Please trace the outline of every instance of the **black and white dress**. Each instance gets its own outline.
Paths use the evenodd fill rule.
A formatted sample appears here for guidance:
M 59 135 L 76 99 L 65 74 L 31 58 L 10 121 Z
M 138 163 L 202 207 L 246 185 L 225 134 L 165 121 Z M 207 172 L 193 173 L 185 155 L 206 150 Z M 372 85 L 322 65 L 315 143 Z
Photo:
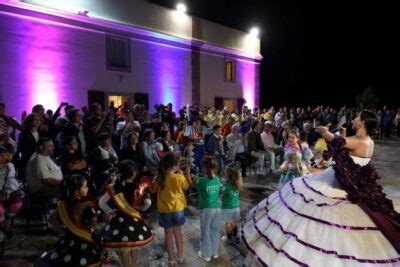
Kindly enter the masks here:
M 89 222 L 97 215 L 94 206 L 95 203 L 87 201 L 70 203 L 64 201 L 59 204 L 57 211 L 60 219 L 66 229 L 66 233 L 64 237 L 60 239 L 57 243 L 46 251 L 38 258 L 34 264 L 34 266 L 47 267 L 53 266 L 57 267 L 68 266 L 101 266 L 103 254 L 103 249 L 93 240 L 92 235 L 89 230 L 86 229 L 82 226 Z M 75 218 L 77 217 L 80 218 L 78 222 Z
M 154 239 L 154 237 L 150 228 L 146 223 L 138 210 L 133 208 L 132 201 L 135 189 L 135 185 L 131 183 L 127 183 L 121 193 L 115 192 L 112 185 L 108 185 L 106 194 L 100 199 L 99 204 L 101 208 L 107 215 L 112 216 L 108 222 L 103 228 L 100 233 L 103 241 L 102 246 L 105 248 L 109 248 L 115 250 L 126 251 L 133 250 L 150 242 Z

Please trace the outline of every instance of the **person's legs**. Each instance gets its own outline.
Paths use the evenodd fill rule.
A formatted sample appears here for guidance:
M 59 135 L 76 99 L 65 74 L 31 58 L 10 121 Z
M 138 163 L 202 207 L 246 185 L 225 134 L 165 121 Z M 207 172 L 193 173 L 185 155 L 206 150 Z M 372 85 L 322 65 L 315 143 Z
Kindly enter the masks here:
M 165 244 L 168 256 L 169 263 L 170 261 L 171 263 L 174 259 L 173 250 L 173 227 L 168 227 L 170 228 L 164 228 L 165 238 Z
M 275 154 L 273 150 L 268 150 L 267 152 L 269 153 L 270 159 L 270 170 L 274 171 L 276 170 L 275 163 Z
M 222 172 L 224 169 L 224 159 L 222 157 L 218 157 L 220 158 L 217 158 L 218 168 L 218 172 L 221 173 L 222 173 Z
M 21 209 L 23 205 L 23 201 L 20 197 L 12 196 L 10 198 L 7 210 L 8 216 L 12 217 L 16 215 Z
M 178 259 L 181 260 L 183 259 L 183 238 L 180 226 L 173 226 L 172 229 L 173 229 L 173 233 L 175 240 L 176 248 L 177 246 Z
M 137 250 L 134 250 L 130 252 L 131 263 L 132 265 L 130 266 L 136 266 L 137 256 Z
M 264 164 L 264 154 L 259 152 L 253 151 L 251 151 L 250 155 L 251 153 L 251 157 L 252 156 L 256 158 L 257 158 L 258 162 L 259 168 L 262 168 Z
M 212 256 L 210 232 L 211 224 L 211 218 L 210 209 L 203 209 L 201 213 L 201 218 L 200 225 L 201 223 L 200 243 L 200 248 L 202 257 L 204 257 L 208 258 Z
M 126 251 L 122 251 L 124 252 L 119 252 L 118 254 L 121 260 L 122 266 L 124 267 L 128 267 L 133 265 L 131 263 L 130 252 Z
M 246 154 L 244 153 L 239 153 L 237 154 L 236 155 L 235 160 L 240 162 L 242 172 L 242 176 L 245 177 L 246 177 L 246 171 L 248 163 L 247 161 Z
M 6 231 L 5 226 L 5 211 L 4 206 L 2 202 L 0 202 L 0 231 L 4 231 L 4 232 Z
M 210 228 L 210 232 L 211 250 L 212 256 L 216 257 L 217 256 L 219 255 L 219 251 L 220 233 L 220 209 L 213 209 L 212 212 Z
M 226 222 L 225 224 L 226 230 L 226 235 L 229 240 L 231 237 L 231 227 L 230 222 Z

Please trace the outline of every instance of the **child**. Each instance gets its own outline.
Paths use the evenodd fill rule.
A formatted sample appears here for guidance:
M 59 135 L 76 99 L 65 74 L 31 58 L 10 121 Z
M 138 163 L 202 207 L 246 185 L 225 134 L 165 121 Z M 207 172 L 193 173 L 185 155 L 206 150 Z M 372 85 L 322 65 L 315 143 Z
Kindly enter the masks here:
M 61 195 L 62 201 L 58 203 L 58 207 L 50 219 L 52 225 L 55 229 L 60 231 L 64 228 L 66 232 L 65 236 L 59 240 L 56 244 L 41 255 L 36 261 L 34 266 L 101 266 L 102 260 L 105 253 L 99 245 L 98 239 L 95 237 L 93 228 L 97 221 L 96 202 L 87 199 L 88 188 L 86 179 L 80 175 L 74 175 L 67 179 L 63 180 L 61 187 Z
M 218 258 L 220 218 L 220 209 L 221 203 L 219 198 L 220 184 L 220 178 L 216 175 L 218 168 L 215 158 L 212 156 L 205 156 L 202 161 L 202 171 L 205 176 L 198 178 L 196 182 L 195 188 L 198 193 L 199 198 L 198 200 L 201 213 L 200 222 L 200 250 L 197 255 L 202 259 L 208 262 L 210 261 L 212 256 L 214 259 Z
M 285 160 L 278 170 L 279 173 L 281 173 L 280 186 L 288 182 L 297 177 L 301 176 L 306 172 L 307 168 L 304 163 L 302 157 L 302 153 L 300 141 L 298 133 L 295 131 L 290 131 L 288 135 L 288 142 L 285 147 L 285 151 L 284 158 Z
M 159 166 L 159 171 L 158 176 L 152 191 L 157 192 L 157 207 L 159 214 L 159 225 L 164 228 L 165 238 L 165 243 L 168 255 L 168 266 L 174 266 L 176 262 L 175 263 L 173 252 L 173 240 L 175 237 L 178 255 L 177 260 L 178 264 L 183 264 L 184 260 L 183 255 L 183 238 L 181 230 L 181 227 L 185 222 L 184 210 L 187 206 L 185 192 L 187 190 L 192 186 L 192 181 L 190 175 L 190 166 L 187 166 L 184 176 L 180 168 L 179 161 L 176 155 L 171 152 L 167 152 L 161 160 Z
M 23 202 L 20 194 L 19 193 L 20 185 L 15 178 L 16 172 L 13 164 L 9 162 L 9 152 L 4 146 L 0 146 L 0 231 L 3 231 L 6 236 L 8 237 L 12 236 L 12 232 L 9 228 L 7 224 L 6 216 L 9 218 L 14 216 L 21 210 Z
M 239 194 L 241 190 L 243 184 L 241 172 L 240 167 L 230 166 L 225 169 L 225 173 L 227 180 L 226 184 L 221 188 L 222 197 L 221 218 L 226 224 L 226 236 L 222 236 L 222 240 L 230 240 L 233 238 L 237 238 L 237 224 L 241 219 L 240 215 L 239 198 Z
M 120 258 L 122 262 L 122 266 L 136 266 L 137 252 L 137 248 L 146 244 L 152 241 L 154 237 L 149 227 L 144 221 L 138 209 L 138 199 L 135 198 L 135 191 L 140 185 L 136 178 L 138 172 L 135 163 L 129 160 L 124 160 L 119 166 L 120 177 L 116 180 L 115 185 L 111 184 L 107 186 L 106 193 L 99 201 L 99 205 L 106 215 L 114 214 L 101 231 L 100 235 L 103 239 L 103 246 L 118 252 Z M 149 205 L 140 208 L 147 209 Z

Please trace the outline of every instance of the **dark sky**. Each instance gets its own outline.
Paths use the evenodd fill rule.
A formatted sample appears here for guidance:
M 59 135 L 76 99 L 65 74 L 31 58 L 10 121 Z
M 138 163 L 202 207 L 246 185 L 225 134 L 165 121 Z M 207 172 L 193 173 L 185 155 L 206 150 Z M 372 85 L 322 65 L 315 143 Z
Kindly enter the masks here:
M 394 41 L 399 31 L 395 25 L 396 9 L 392 6 L 375 1 L 370 4 L 366 1 L 329 1 L 290 0 L 186 0 L 189 14 L 242 30 L 247 31 L 254 25 L 258 25 L 261 31 L 262 54 L 264 58 L 261 67 L 261 106 L 288 104 L 353 104 L 355 96 L 371 85 L 379 96 L 383 104 L 400 105 L 399 101 L 389 91 L 398 90 L 399 84 L 397 77 L 399 61 L 395 59 L 395 51 L 400 48 Z M 177 1 L 167 0 L 151 0 L 151 2 L 175 9 Z

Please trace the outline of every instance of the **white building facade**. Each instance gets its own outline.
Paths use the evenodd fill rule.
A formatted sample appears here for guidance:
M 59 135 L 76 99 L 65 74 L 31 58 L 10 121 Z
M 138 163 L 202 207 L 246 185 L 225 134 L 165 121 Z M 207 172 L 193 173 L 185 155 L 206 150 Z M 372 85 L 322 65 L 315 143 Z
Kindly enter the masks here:
M 106 107 L 113 100 L 117 105 L 126 101 L 132 104 L 139 103 L 147 105 L 151 110 L 155 104 L 172 103 L 176 109 L 188 104 L 234 108 L 238 108 L 245 103 L 250 109 L 259 106 L 259 71 L 262 58 L 260 54 L 260 40 L 256 36 L 139 0 L 112 1 L 108 0 L 87 1 L 83 0 L 60 1 L 42 0 L 0 0 L 0 101 L 6 104 L 7 112 L 18 117 L 23 110 L 30 112 L 33 105 L 39 103 L 50 109 L 54 109 L 62 102 L 68 102 L 79 108 L 97 102 Z

